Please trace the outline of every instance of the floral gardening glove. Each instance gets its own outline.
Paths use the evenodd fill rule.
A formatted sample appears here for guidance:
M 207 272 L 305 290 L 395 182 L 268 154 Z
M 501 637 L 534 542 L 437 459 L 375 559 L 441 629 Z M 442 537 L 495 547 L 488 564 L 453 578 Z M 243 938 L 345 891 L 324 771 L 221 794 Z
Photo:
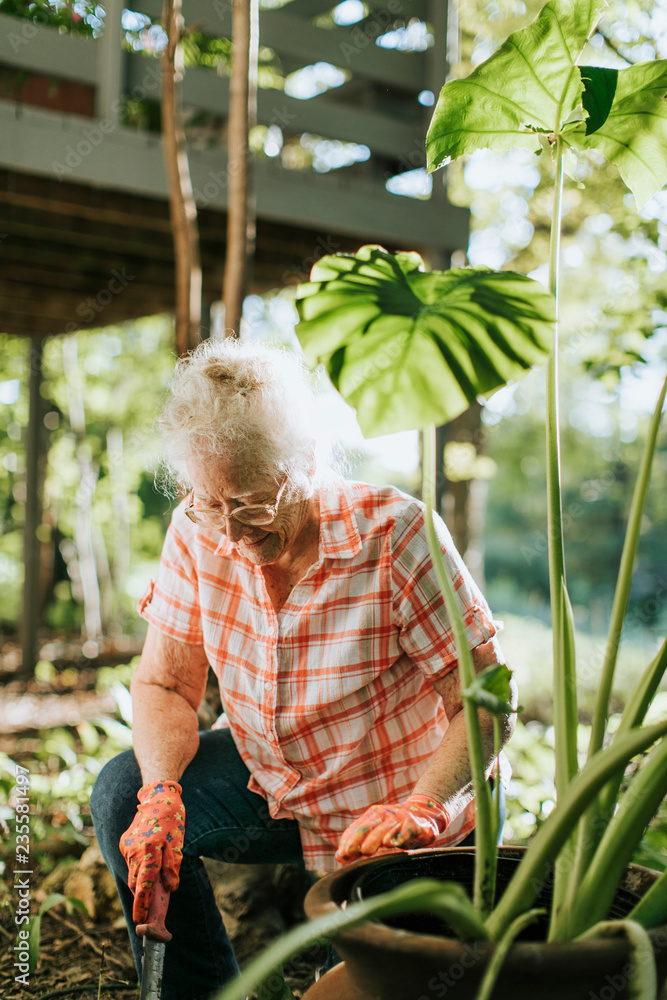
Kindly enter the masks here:
M 444 806 L 430 796 L 414 793 L 402 804 L 372 806 L 346 829 L 342 835 L 336 857 L 339 862 L 349 862 L 359 857 L 372 855 L 383 849 L 400 849 L 429 847 L 448 826 L 449 816 Z
M 160 874 L 164 885 L 170 892 L 178 888 L 184 833 L 185 810 L 181 797 L 181 786 L 175 781 L 166 779 L 143 785 L 137 794 L 139 804 L 136 815 L 130 827 L 120 838 L 119 848 L 128 865 L 128 885 L 134 894 L 133 919 L 136 923 L 146 923 L 153 886 Z

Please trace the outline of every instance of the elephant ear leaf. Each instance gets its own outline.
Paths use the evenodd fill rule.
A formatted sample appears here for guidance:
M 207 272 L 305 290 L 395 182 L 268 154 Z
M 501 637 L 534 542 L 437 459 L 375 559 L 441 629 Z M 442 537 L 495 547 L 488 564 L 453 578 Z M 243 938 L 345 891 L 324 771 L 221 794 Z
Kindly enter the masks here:
M 633 193 L 639 208 L 667 182 L 667 59 L 639 64 L 620 71 L 595 67 L 581 67 L 580 73 L 585 87 L 583 103 L 589 114 L 585 132 L 581 127 L 568 134 L 568 142 L 580 149 L 594 149 L 601 153 L 617 167 L 624 181 Z
M 465 79 L 450 81 L 443 87 L 433 115 L 426 142 L 428 168 L 431 172 L 450 160 L 482 148 L 507 149 L 521 147 L 539 151 L 540 143 L 536 133 L 559 133 L 581 104 L 583 85 L 576 64 L 605 4 L 603 0 L 550 0 L 531 24 L 510 36 L 500 48 Z
M 309 283 L 298 286 L 297 305 L 300 318 L 297 333 L 309 364 L 324 364 L 336 388 L 356 411 L 364 435 L 373 436 L 449 421 L 466 409 L 480 395 L 487 395 L 526 373 L 532 366 L 546 361 L 552 346 L 555 317 L 553 296 L 536 281 L 513 272 L 495 272 L 482 268 L 458 268 L 445 272 L 425 272 L 417 267 L 417 254 L 391 255 L 379 246 L 364 246 L 354 255 L 338 254 L 323 258 L 314 266 Z

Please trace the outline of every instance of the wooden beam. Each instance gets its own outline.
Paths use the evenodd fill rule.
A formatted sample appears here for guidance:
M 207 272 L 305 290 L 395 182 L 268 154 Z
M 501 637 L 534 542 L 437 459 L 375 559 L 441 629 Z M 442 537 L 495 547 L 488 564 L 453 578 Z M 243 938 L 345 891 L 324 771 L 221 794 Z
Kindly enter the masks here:
M 97 44 L 94 40 L 68 33 L 60 34 L 56 28 L 38 24 L 31 20 L 0 14 L 0 63 L 65 79 L 96 84 L 96 61 L 98 54 Z
M 396 19 L 408 19 L 412 17 L 418 17 L 422 21 L 426 16 L 426 0 L 400 0 L 390 8 L 386 0 L 364 0 L 366 6 L 370 8 L 372 12 L 389 8 L 394 15 Z M 306 18 L 312 18 L 320 14 L 325 13 L 335 7 L 336 3 L 331 0 L 292 0 L 286 8 L 290 15 Z
M 258 91 L 258 124 L 269 125 L 276 124 L 286 133 L 312 132 L 327 138 L 363 143 L 374 152 L 395 156 L 399 161 L 419 141 L 423 144 L 422 130 L 415 127 L 421 109 L 415 100 L 415 118 L 411 121 L 398 121 L 395 113 L 390 115 L 334 99 L 335 91 L 307 100 L 299 100 L 272 88 Z M 195 67 L 187 69 L 183 84 L 183 105 L 198 108 L 226 118 L 229 107 L 229 81 L 209 69 Z M 140 81 L 145 72 L 145 59 L 134 53 L 128 60 L 127 82 L 129 91 L 140 86 Z

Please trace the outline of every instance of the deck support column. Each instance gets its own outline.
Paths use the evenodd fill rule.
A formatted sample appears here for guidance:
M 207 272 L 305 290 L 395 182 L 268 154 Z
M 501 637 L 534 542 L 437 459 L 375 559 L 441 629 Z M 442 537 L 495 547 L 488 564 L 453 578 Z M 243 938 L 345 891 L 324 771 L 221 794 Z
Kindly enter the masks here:
M 26 485 L 24 539 L 24 557 L 25 569 L 23 593 L 22 642 L 22 675 L 32 676 L 38 657 L 38 637 L 40 606 L 39 577 L 39 562 L 40 544 L 37 534 L 41 521 L 41 488 L 39 471 L 40 447 L 42 436 L 42 407 L 41 396 L 43 341 L 41 336 L 34 334 L 30 336 L 29 397 L 29 419 L 26 437 Z

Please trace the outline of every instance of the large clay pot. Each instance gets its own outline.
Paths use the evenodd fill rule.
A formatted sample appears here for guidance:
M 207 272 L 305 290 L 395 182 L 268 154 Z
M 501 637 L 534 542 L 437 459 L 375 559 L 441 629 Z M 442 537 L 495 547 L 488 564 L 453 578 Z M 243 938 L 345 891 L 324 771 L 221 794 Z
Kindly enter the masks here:
M 333 943 L 345 963 L 326 975 L 306 996 L 311 1000 L 435 1000 L 452 995 L 455 1000 L 473 1000 L 495 944 L 473 942 L 465 944 L 444 935 L 445 929 L 433 918 L 420 913 L 386 923 L 373 922 L 336 936 Z M 527 930 L 510 951 L 493 994 L 493 1000 L 627 1000 L 627 984 L 632 972 L 627 942 L 622 938 L 582 942 L 546 944 L 543 927 L 536 926 Z M 377 894 L 412 878 L 427 876 L 472 885 L 474 848 L 410 852 L 359 861 L 323 878 L 312 887 L 305 901 L 306 914 L 312 919 L 340 908 L 346 901 Z M 632 864 L 626 872 L 609 917 L 622 918 L 655 880 L 658 873 Z M 508 882 L 525 849 L 500 847 L 498 884 L 500 893 Z M 660 983 L 667 977 L 667 926 L 651 932 Z M 535 905 L 548 905 L 551 888 L 546 882 Z

